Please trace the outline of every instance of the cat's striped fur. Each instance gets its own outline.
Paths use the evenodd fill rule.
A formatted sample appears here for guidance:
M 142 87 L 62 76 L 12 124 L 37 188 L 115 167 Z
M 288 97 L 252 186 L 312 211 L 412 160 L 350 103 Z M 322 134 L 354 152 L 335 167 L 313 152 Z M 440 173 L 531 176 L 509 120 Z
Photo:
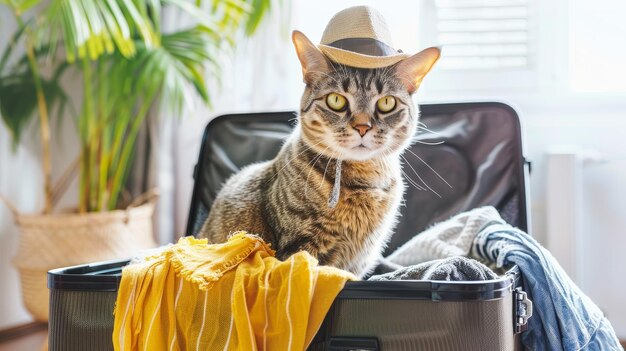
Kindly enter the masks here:
M 279 258 L 283 259 L 300 250 L 307 250 L 323 264 L 332 265 L 362 275 L 372 268 L 392 233 L 404 189 L 399 155 L 409 144 L 417 126 L 418 112 L 411 102 L 411 95 L 439 56 L 439 50 L 417 54 L 393 66 L 376 69 L 361 69 L 339 65 L 329 61 L 302 33 L 294 32 L 294 43 L 302 64 L 306 86 L 302 99 L 299 123 L 275 159 L 246 167 L 228 180 L 216 199 L 200 234 L 215 242 L 225 241 L 230 233 L 240 230 L 258 234 L 271 243 Z M 340 195 L 336 208 L 329 207 L 329 200 L 335 179 L 335 169 L 338 159 L 342 160 Z M 339 93 L 347 99 L 348 108 L 341 112 L 334 111 L 324 102 L 329 93 Z M 376 111 L 376 101 L 385 96 L 393 96 L 398 104 L 389 114 Z M 353 127 L 355 119 L 371 122 L 371 128 L 363 136 Z

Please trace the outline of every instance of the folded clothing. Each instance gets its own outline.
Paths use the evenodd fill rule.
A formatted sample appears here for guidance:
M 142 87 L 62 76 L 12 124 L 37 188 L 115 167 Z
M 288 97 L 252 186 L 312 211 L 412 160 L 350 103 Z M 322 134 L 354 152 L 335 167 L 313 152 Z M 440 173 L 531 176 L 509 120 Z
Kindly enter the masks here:
M 293 255 L 284 262 L 274 258 L 274 251 L 257 236 L 241 232 L 234 234 L 227 243 L 209 245 L 206 239 L 183 238 L 175 245 L 168 246 L 156 255 L 124 268 L 116 300 L 113 340 L 115 350 L 304 350 L 314 337 L 333 301 L 347 280 L 357 280 L 352 274 L 335 268 L 317 265 L 317 261 L 304 251 Z
M 492 207 L 482 207 L 459 214 L 445 221 L 438 223 L 416 236 L 385 258 L 380 258 L 380 262 L 373 275 L 367 280 L 444 280 L 448 281 L 483 280 L 496 279 L 497 275 L 485 265 L 468 257 L 475 237 L 480 230 L 487 224 L 500 217 L 497 211 Z
M 493 207 L 485 206 L 461 213 L 447 220 L 434 225 L 428 229 L 416 236 L 400 247 L 387 257 L 386 261 L 403 266 L 408 266 L 418 264 L 429 261 L 456 256 L 469 256 L 474 238 L 481 229 L 491 222 L 499 220 L 502 221 L 497 210 Z
M 477 281 L 497 279 L 498 277 L 492 270 L 483 264 L 473 259 L 461 256 L 453 257 L 430 261 L 398 269 L 389 273 L 371 276 L 368 280 L 373 281 L 396 280 L 427 280 L 450 281 Z
M 434 266 L 427 261 L 436 260 L 434 265 L 444 264 L 446 258 L 460 255 L 469 256 L 488 264 L 501 268 L 517 265 L 522 275 L 522 286 L 534 304 L 533 315 L 528 321 L 528 330 L 522 334 L 522 341 L 525 347 L 530 350 L 623 350 L 610 323 L 604 316 L 602 312 L 575 284 L 567 275 L 552 255 L 528 234 L 507 224 L 494 207 L 481 207 L 455 216 L 430 228 L 412 239 L 386 258 L 386 266 L 401 265 L 418 265 L 401 269 L 419 276 L 420 268 Z M 409 276 L 402 273 L 390 273 L 399 276 Z M 451 269 L 455 269 L 456 262 Z M 445 269 L 442 276 L 446 276 Z

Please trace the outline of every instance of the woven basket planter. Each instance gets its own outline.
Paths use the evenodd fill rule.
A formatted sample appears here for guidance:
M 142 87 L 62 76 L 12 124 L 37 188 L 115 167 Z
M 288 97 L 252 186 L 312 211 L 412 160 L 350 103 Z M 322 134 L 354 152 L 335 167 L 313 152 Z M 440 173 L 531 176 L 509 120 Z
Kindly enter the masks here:
M 52 269 L 99 261 L 126 258 L 136 254 L 140 250 L 156 246 L 153 236 L 152 217 L 154 210 L 154 202 L 149 202 L 142 205 L 122 210 L 102 212 L 37 215 L 16 215 L 15 219 L 20 231 L 20 236 L 18 252 L 13 262 L 20 275 L 22 293 L 24 305 L 36 320 L 48 321 L 49 294 L 47 286 L 47 272 Z

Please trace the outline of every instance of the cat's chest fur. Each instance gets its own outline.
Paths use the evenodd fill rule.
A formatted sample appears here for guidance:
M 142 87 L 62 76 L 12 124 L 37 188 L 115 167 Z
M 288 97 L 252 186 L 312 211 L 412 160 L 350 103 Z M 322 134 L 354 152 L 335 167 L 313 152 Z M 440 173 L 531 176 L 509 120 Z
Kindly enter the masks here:
M 362 239 L 379 227 L 393 209 L 393 202 L 397 185 L 395 180 L 390 180 L 389 186 L 382 188 L 371 188 L 354 190 L 344 186 L 337 205 L 335 208 L 329 208 L 327 212 L 329 217 L 334 220 L 334 226 L 338 231 L 342 230 L 353 234 L 353 239 Z
M 328 251 L 336 253 L 335 257 L 340 258 L 341 262 L 328 262 L 337 265 L 344 265 L 344 269 L 362 273 L 375 264 L 378 257 L 381 253 L 393 231 L 403 190 L 401 180 L 390 177 L 386 186 L 375 188 L 352 189 L 344 185 L 337 207 L 328 209 L 328 220 L 332 229 L 330 233 L 335 237 L 334 247 L 329 247 Z
M 273 192 L 277 193 L 282 184 L 290 184 L 290 205 L 304 208 L 303 214 L 294 224 L 292 216 L 281 216 L 280 213 L 288 213 L 289 207 L 280 201 L 273 201 L 272 211 L 276 216 L 273 225 L 274 232 L 280 236 L 277 241 L 279 254 L 288 255 L 299 249 L 305 249 L 319 259 L 320 263 L 334 266 L 348 270 L 360 275 L 366 272 L 376 261 L 393 231 L 404 187 L 400 175 L 400 164 L 392 161 L 367 163 L 344 162 L 340 178 L 339 200 L 335 207 L 329 206 L 332 189 L 335 184 L 334 171 L 337 164 L 331 159 L 329 168 L 327 162 L 321 162 L 319 169 L 310 168 L 311 161 L 303 160 L 304 168 L 293 173 L 302 175 L 291 180 L 288 174 L 280 174 Z

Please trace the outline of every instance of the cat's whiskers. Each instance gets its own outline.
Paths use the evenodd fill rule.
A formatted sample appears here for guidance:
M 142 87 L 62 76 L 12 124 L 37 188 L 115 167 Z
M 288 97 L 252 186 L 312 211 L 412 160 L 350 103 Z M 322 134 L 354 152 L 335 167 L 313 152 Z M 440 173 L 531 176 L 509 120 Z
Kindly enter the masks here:
M 411 138 L 411 142 L 413 143 L 417 143 L 427 145 L 440 145 L 444 143 L 444 141 L 432 142 L 420 140 L 418 139 L 422 136 L 421 135 L 416 135 Z M 423 122 L 418 122 L 417 131 L 415 131 L 419 134 L 420 131 L 424 131 L 428 132 L 437 136 L 442 136 L 440 133 L 433 131 L 426 126 Z
M 421 191 L 425 191 L 427 189 L 421 186 L 406 173 L 403 168 L 401 168 L 401 172 L 407 180 L 409 183 L 409 184 L 414 186 L 417 190 Z
M 299 117 L 300 113 L 296 111 L 293 111 L 292 113 L 294 117 L 289 119 L 288 121 L 290 122 L 295 121 L 297 121 Z
M 414 186 L 417 190 L 421 191 L 425 191 L 426 189 L 418 184 L 403 170 L 401 170 L 402 173 L 410 184 Z
M 442 136 L 442 134 L 438 132 L 436 132 L 428 128 L 428 126 L 424 123 L 420 121 L 417 122 L 418 126 L 418 129 L 425 130 L 433 134 L 435 134 L 441 136 Z
M 414 173 L 418 178 L 421 182 L 425 186 L 436 195 L 440 198 L 442 198 L 442 196 L 429 186 L 418 173 L 403 155 L 400 155 L 400 156 L 407 164 L 413 171 Z
M 452 189 L 454 188 L 436 171 L 426 162 L 419 156 L 409 149 L 405 149 L 408 151 L 412 154 L 423 163 L 433 172 L 447 185 Z
M 449 187 L 453 190 L 453 186 L 446 181 L 439 173 L 424 160 L 418 155 L 410 149 L 408 148 L 405 150 L 412 154 L 420 161 L 425 165 L 434 173 Z M 432 129 L 427 128 L 426 124 L 418 120 L 418 129 L 424 130 L 436 135 L 441 136 L 441 133 L 436 132 L 431 130 Z M 439 145 L 444 143 L 444 141 L 436 142 L 426 142 L 417 140 L 418 136 L 414 136 L 413 141 L 415 142 L 428 145 Z
M 414 186 L 417 190 L 421 191 L 425 191 L 426 189 L 418 184 L 401 168 L 401 172 L 405 177 L 409 183 L 409 184 Z M 387 167 L 388 166 L 383 163 L 382 158 L 378 158 L 376 162 L 379 162 L 381 168 Z M 382 155 L 385 158 L 391 155 L 391 151 L 384 151 Z
M 412 143 L 416 143 L 426 145 L 433 146 L 440 145 L 444 143 L 444 141 L 436 142 L 428 142 L 417 139 L 417 137 L 414 137 L 411 141 Z
M 418 173 L 415 169 L 405 157 L 401 154 L 400 155 L 400 156 L 418 178 L 422 184 L 440 198 L 442 198 L 442 196 L 431 188 Z M 397 141 L 394 147 L 394 148 L 400 145 Z M 405 172 L 405 176 L 415 182 L 412 178 L 408 177 Z M 421 190 L 426 190 L 421 186 L 419 187 L 423 189 Z M 408 150 L 408 147 L 407 149 L 404 150 Z

